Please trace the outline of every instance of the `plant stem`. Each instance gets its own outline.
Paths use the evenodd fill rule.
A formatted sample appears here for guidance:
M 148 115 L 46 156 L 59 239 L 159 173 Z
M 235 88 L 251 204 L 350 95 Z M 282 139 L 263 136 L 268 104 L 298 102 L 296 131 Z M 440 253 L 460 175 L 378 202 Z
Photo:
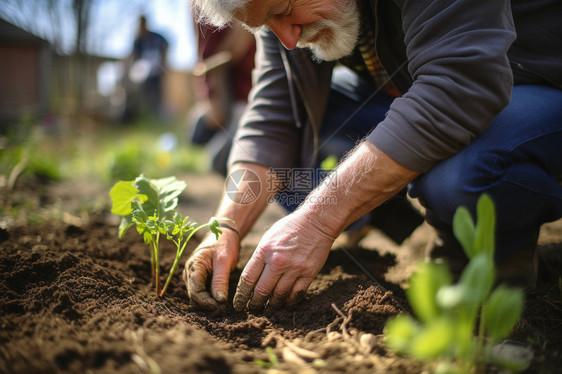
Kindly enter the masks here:
M 180 259 L 187 244 L 195 232 L 196 232 L 202 228 L 209 226 L 208 223 L 199 226 L 190 232 L 190 233 L 182 245 L 181 242 L 176 243 L 178 249 L 177 250 L 175 258 L 164 286 L 162 290 L 159 295 L 161 298 L 164 295 L 170 283 L 174 273 L 176 269 Z
M 485 304 L 481 309 L 480 321 L 479 322 L 477 342 L 477 347 L 475 361 L 476 372 L 479 373 L 483 372 L 482 361 L 483 349 L 484 343 L 484 339 L 485 317 L 486 319 L 485 310 Z
M 159 241 L 160 233 L 157 233 L 153 251 L 154 251 L 154 257 L 155 277 L 155 281 L 156 295 L 159 295 L 160 291 L 160 282 L 159 255 L 158 251 L 159 245 Z
M 154 286 L 156 283 L 155 261 L 155 256 L 154 241 L 150 242 L 151 260 L 151 272 L 152 282 Z

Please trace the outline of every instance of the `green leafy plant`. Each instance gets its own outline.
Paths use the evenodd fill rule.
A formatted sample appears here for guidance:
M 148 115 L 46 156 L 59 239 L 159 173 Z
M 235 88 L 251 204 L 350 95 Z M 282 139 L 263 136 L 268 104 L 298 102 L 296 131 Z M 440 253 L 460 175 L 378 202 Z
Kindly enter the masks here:
M 152 280 L 158 296 L 163 297 L 169 285 L 182 255 L 188 243 L 195 233 L 206 226 L 216 235 L 217 239 L 222 232 L 219 225 L 219 219 L 212 217 L 208 223 L 199 225 L 195 222 L 191 222 L 187 216 L 183 217 L 176 209 L 178 202 L 178 197 L 186 187 L 185 182 L 177 180 L 174 176 L 160 179 L 150 179 L 142 174 L 133 181 L 121 181 L 115 184 L 110 191 L 112 203 L 112 213 L 123 217 L 119 227 L 119 238 L 123 237 L 129 228 L 135 225 L 139 234 L 143 236 L 145 243 L 150 247 Z M 176 247 L 176 255 L 164 286 L 160 288 L 159 245 L 162 236 L 174 243 Z
M 466 208 L 460 207 L 455 214 L 453 222 L 453 231 L 462 246 L 470 261 L 463 271 L 457 284 L 453 284 L 451 275 L 446 265 L 430 262 L 421 264 L 411 277 L 407 297 L 417 320 L 407 315 L 400 315 L 388 321 L 385 327 L 385 343 L 390 349 L 414 358 L 435 364 L 435 373 L 482 373 L 488 363 L 501 364 L 494 361 L 491 352 L 493 345 L 508 335 L 520 317 L 523 304 L 523 294 L 521 290 L 501 285 L 492 291 L 495 280 L 494 248 L 495 215 L 493 202 L 489 196 L 483 195 L 477 203 L 477 226 Z

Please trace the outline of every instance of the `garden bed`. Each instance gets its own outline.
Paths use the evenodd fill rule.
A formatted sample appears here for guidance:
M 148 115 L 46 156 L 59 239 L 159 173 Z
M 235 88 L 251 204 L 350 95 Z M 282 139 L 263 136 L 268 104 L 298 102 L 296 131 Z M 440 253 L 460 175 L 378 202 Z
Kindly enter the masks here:
M 40 224 L 8 227 L 0 232 L 0 373 L 256 373 L 271 370 L 293 373 L 414 373 L 424 371 L 421 365 L 388 352 L 382 343 L 382 330 L 389 316 L 409 312 L 402 288 L 413 257 L 383 248 L 384 240 L 361 248 L 332 250 L 326 264 L 310 288 L 306 299 L 293 309 L 267 310 L 263 314 L 237 313 L 230 307 L 219 313 L 204 312 L 190 305 L 178 272 L 165 299 L 157 298 L 151 283 L 149 250 L 133 229 L 122 240 L 117 239 L 117 227 L 104 216 L 91 216 L 81 225 L 55 221 Z M 528 373 L 556 373 L 562 365 L 562 306 L 559 263 L 542 264 L 539 286 L 527 299 L 523 318 L 518 324 L 512 338 L 531 344 L 535 356 Z M 541 235 L 541 247 L 562 251 L 562 222 L 545 226 Z M 231 279 L 231 291 L 235 286 L 242 266 L 248 259 L 255 244 L 251 240 L 243 246 L 239 264 Z M 169 269 L 174 251 L 165 247 L 162 268 Z M 270 370 L 266 366 L 276 358 L 280 363 Z M 351 258 L 360 260 L 361 268 Z

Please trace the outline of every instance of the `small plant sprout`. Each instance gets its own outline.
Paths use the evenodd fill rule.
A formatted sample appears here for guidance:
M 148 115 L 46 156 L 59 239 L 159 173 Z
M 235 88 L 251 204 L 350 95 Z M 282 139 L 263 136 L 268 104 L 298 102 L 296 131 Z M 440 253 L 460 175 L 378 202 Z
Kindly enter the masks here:
M 436 373 L 484 373 L 487 364 L 506 366 L 493 358 L 492 348 L 499 341 L 506 338 L 521 315 L 523 304 L 523 291 L 502 285 L 492 291 L 495 280 L 494 247 L 495 214 L 493 202 L 489 196 L 483 195 L 477 203 L 477 226 L 466 208 L 460 207 L 455 214 L 453 222 L 453 231 L 462 246 L 470 261 L 463 271 L 457 284 L 452 284 L 452 278 L 448 268 L 443 264 L 430 262 L 421 264 L 411 277 L 407 297 L 417 320 L 407 315 L 400 315 L 388 321 L 385 327 L 385 343 L 390 349 L 414 358 L 431 363 Z M 523 371 L 523 367 L 508 367 L 513 371 Z
M 173 177 L 158 179 L 150 179 L 142 174 L 133 181 L 121 181 L 115 184 L 110 192 L 112 203 L 112 213 L 123 217 L 119 229 L 119 237 L 121 238 L 131 226 L 135 225 L 139 234 L 143 236 L 144 242 L 150 247 L 152 280 L 158 296 L 163 297 L 170 283 L 182 255 L 188 243 L 195 233 L 203 228 L 208 227 L 217 239 L 221 233 L 219 219 L 212 217 L 208 223 L 200 225 L 195 222 L 191 222 L 187 216 L 183 217 L 176 209 L 178 202 L 178 197 L 186 187 L 186 183 Z M 176 245 L 176 255 L 164 286 L 160 285 L 159 246 L 161 235 Z

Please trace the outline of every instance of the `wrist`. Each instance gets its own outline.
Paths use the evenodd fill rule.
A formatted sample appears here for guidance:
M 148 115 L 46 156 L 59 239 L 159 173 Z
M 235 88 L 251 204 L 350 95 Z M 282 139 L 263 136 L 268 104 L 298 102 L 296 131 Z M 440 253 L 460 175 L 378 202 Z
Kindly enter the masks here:
M 293 214 L 302 225 L 318 232 L 324 236 L 333 240 L 335 240 L 343 230 L 336 214 L 329 214 L 327 207 L 317 203 L 315 204 L 306 202 L 300 206 Z
M 236 227 L 235 221 L 229 220 L 232 221 L 232 225 L 224 222 L 220 222 L 219 225 L 220 228 L 221 226 L 221 230 L 224 234 L 225 230 L 235 233 L 238 238 L 240 239 L 240 234 Z

